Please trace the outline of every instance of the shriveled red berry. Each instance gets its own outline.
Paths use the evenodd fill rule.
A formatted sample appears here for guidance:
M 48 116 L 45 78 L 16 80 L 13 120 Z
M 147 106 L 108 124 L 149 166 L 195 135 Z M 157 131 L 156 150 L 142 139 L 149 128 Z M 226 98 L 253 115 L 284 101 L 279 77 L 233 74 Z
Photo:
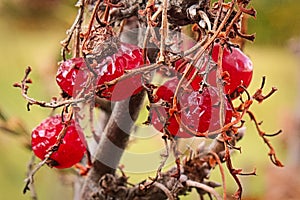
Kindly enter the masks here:
M 81 129 L 77 123 L 72 119 L 66 129 L 66 133 L 57 151 L 56 151 L 50 156 L 50 160 L 49 165 L 58 168 L 68 168 L 79 162 L 83 157 L 86 150 L 86 147 L 83 133 Z M 41 122 L 38 126 L 33 129 L 31 137 L 31 141 L 32 149 L 35 155 L 42 160 L 43 160 L 51 147 L 57 142 L 57 138 L 59 134 L 62 130 L 64 126 L 60 115 L 55 115 L 48 118 Z
M 246 88 L 248 87 L 252 79 L 253 70 L 253 66 L 252 62 L 240 49 L 232 47 L 232 49 L 224 48 L 222 60 L 222 71 L 229 76 L 225 80 L 226 84 L 224 86 L 224 94 L 230 94 L 231 98 L 235 98 L 235 97 L 244 90 L 238 86 L 242 85 Z M 182 74 L 185 70 L 188 64 L 182 65 L 182 63 L 186 61 L 183 59 L 179 59 L 181 60 L 176 61 L 174 65 L 174 69 Z M 203 78 L 198 73 L 191 83 L 192 88 L 196 90 L 200 89 L 200 84 Z M 208 73 L 208 83 L 212 86 L 216 86 L 216 69 L 214 69 Z M 212 56 L 213 61 L 217 63 L 218 59 L 218 55 L 220 50 L 220 45 L 216 43 L 213 47 Z M 195 72 L 196 71 L 195 66 L 192 66 L 190 74 L 186 77 L 189 81 Z M 204 68 L 202 67 L 200 71 L 203 72 Z
M 193 89 L 195 90 L 199 90 L 200 88 L 200 84 L 202 80 L 203 80 L 201 76 L 197 74 L 197 75 L 194 76 L 194 75 L 196 72 L 196 70 L 194 66 L 191 66 L 191 70 L 189 74 L 188 74 L 186 78 L 189 82 L 193 77 L 193 81 L 190 84 Z M 181 73 L 183 73 L 185 69 L 188 65 L 188 63 L 187 63 L 184 65 L 185 60 L 183 59 L 179 59 L 179 60 L 175 62 L 174 67 L 175 70 Z
M 201 94 L 197 91 L 195 91 L 190 86 L 188 90 L 184 90 L 178 95 L 177 100 L 177 105 L 180 122 L 193 131 L 198 132 L 204 132 L 208 130 L 210 122 L 211 116 L 211 101 L 209 93 L 206 88 Z M 172 136 L 186 138 L 194 136 L 184 130 L 181 126 L 176 119 L 174 115 L 169 118 L 169 110 L 172 105 L 173 98 L 175 90 L 179 82 L 177 77 L 176 77 L 169 80 L 159 87 L 156 93 L 157 101 L 161 100 L 170 106 L 169 107 L 163 106 L 155 106 L 150 109 L 151 117 L 151 122 L 155 128 L 161 132 L 163 132 L 166 126 Z
M 225 47 L 223 51 L 222 64 L 222 68 L 223 72 L 227 72 L 229 76 L 229 80 L 227 82 L 224 87 L 224 91 L 226 94 L 230 94 L 232 97 L 237 96 L 233 93 L 239 93 L 243 91 L 239 86 L 242 85 L 246 88 L 248 87 L 252 79 L 253 69 L 253 64 L 251 60 L 238 48 L 231 47 L 233 48 L 229 49 Z M 213 48 L 212 55 L 212 59 L 216 62 L 217 62 L 220 49 L 220 45 L 219 44 L 215 44 Z M 215 77 L 215 72 L 211 72 L 211 74 L 209 77 L 211 84 L 215 85 L 214 84 L 216 80 Z
M 117 78 L 118 78 L 124 74 L 126 70 L 131 70 L 142 67 L 144 64 L 142 49 L 136 46 L 130 44 L 122 43 L 121 44 L 118 52 L 112 55 L 109 59 L 106 58 L 104 59 L 110 61 L 110 63 L 106 65 L 104 64 L 100 64 L 95 68 L 99 73 L 98 85 L 102 85 Z M 140 92 L 142 89 L 142 80 L 141 82 L 142 74 L 136 75 L 129 78 L 125 79 L 110 87 L 104 90 L 100 95 L 112 101 L 117 101 L 125 99 Z
M 159 106 L 151 107 L 150 110 L 151 119 L 151 123 L 154 127 L 156 129 L 163 133 L 164 131 L 164 127 L 166 127 L 170 134 L 176 137 L 184 138 L 188 138 L 193 136 L 191 134 L 187 133 L 182 129 L 180 129 L 180 127 L 175 117 L 176 116 L 169 116 L 169 110 L 172 105 L 173 98 L 175 90 L 178 84 L 178 79 L 176 78 L 172 78 L 172 79 L 166 82 L 162 85 L 160 86 L 156 92 L 156 97 L 155 101 L 157 102 L 161 100 L 165 102 L 166 106 Z
M 125 74 L 126 70 L 132 70 L 141 67 L 144 63 L 142 51 L 139 47 L 125 43 L 120 43 L 118 51 L 112 55 L 105 56 L 104 58 L 87 59 L 90 66 L 97 76 L 94 82 L 94 88 L 90 88 L 93 86 L 88 86 L 88 79 L 91 78 L 91 73 L 86 64 L 84 58 L 76 58 L 70 59 L 62 63 L 59 68 L 56 77 L 57 82 L 61 89 L 70 96 L 75 96 L 80 93 L 84 88 L 88 92 L 98 86 L 103 85 L 107 82 L 109 82 Z M 112 101 L 117 101 L 125 99 L 141 91 L 142 87 L 141 79 L 142 75 L 136 75 L 124 80 L 123 80 L 112 86 L 105 88 L 96 94 L 100 96 Z
M 80 58 L 73 58 L 62 62 L 58 69 L 56 76 L 56 81 L 60 88 L 66 93 L 70 96 L 72 97 L 75 84 L 79 84 L 81 81 L 83 86 L 86 84 L 86 77 L 79 78 L 78 73 L 82 75 L 86 74 L 84 73 L 79 73 L 80 69 L 82 71 L 86 71 L 87 69 L 85 62 L 83 58 L 79 57 Z

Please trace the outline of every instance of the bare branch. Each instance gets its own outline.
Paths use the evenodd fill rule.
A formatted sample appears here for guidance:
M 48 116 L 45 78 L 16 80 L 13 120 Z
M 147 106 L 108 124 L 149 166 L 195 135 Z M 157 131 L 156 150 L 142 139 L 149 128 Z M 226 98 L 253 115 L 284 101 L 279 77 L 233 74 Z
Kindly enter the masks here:
M 21 82 L 22 83 L 16 83 L 12 86 L 21 88 L 21 93 L 22 95 L 28 103 L 28 107 L 27 105 L 28 110 L 30 110 L 30 106 L 33 105 L 38 105 L 41 107 L 52 108 L 56 108 L 61 107 L 67 105 L 71 105 L 87 101 L 94 98 L 94 94 L 93 93 L 89 93 L 84 96 L 84 97 L 76 99 L 65 100 L 63 101 L 58 101 L 48 102 L 36 100 L 33 98 L 28 96 L 27 91 L 28 93 L 29 86 L 26 84 L 28 84 L 30 79 L 28 78 L 31 71 L 31 67 L 27 67 L 25 71 L 25 75 Z
M 90 199 L 90 196 L 93 190 L 98 187 L 98 182 L 103 175 L 107 173 L 114 174 L 115 170 L 118 166 L 123 152 L 127 145 L 132 128 L 140 110 L 144 97 L 144 92 L 141 92 L 130 99 L 124 100 L 116 103 L 111 116 L 105 128 L 100 141 L 97 147 L 93 162 L 92 167 L 86 178 L 85 182 L 82 189 L 81 196 L 82 199 Z M 130 119 L 127 117 L 131 117 Z
M 190 180 L 187 180 L 186 183 L 187 186 L 192 187 L 199 188 L 211 194 L 218 200 L 222 200 L 222 198 L 212 187 L 208 187 L 210 186 L 194 181 Z
M 167 16 L 168 0 L 163 0 L 162 9 L 162 23 L 160 31 L 161 31 L 160 51 L 160 53 L 158 61 L 159 63 L 163 63 L 165 60 L 164 56 L 165 56 L 166 40 L 168 36 L 168 25 Z

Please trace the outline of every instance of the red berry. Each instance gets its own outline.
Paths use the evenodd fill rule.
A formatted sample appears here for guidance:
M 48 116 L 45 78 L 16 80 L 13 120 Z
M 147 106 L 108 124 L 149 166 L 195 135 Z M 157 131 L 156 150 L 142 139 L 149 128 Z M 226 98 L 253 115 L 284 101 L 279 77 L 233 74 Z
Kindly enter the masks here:
M 180 93 L 177 98 L 177 106 L 180 119 L 182 124 L 183 124 L 193 131 L 198 132 L 204 132 L 208 130 L 210 122 L 211 114 L 211 101 L 209 93 L 206 88 L 201 94 L 190 87 L 186 90 L 185 90 Z M 156 129 L 162 132 L 165 125 L 170 133 L 174 136 L 184 138 L 191 137 L 194 136 L 184 130 L 178 123 L 174 115 L 168 118 L 169 108 L 172 107 L 172 103 L 175 90 L 178 84 L 178 80 L 177 77 L 169 80 L 159 87 L 156 93 L 157 101 L 161 100 L 165 101 L 170 107 L 165 107 L 161 106 L 156 107 L 152 107 L 150 111 L 151 115 L 151 122 Z
M 242 84 L 246 89 L 249 85 L 252 79 L 253 69 L 253 65 L 251 60 L 238 48 L 236 48 L 232 47 L 231 50 L 227 48 L 224 48 L 222 60 L 222 68 L 223 72 L 227 72 L 229 74 L 229 78 L 228 83 L 224 86 L 224 90 L 226 94 L 229 94 L 234 97 L 236 92 L 242 92 L 243 90 L 238 87 Z M 215 44 L 213 48 L 212 57 L 212 59 L 216 62 L 217 62 L 220 49 L 220 45 L 219 44 Z M 212 72 L 209 78 L 211 82 L 212 83 L 209 83 L 214 85 L 216 81 L 215 76 L 215 71 L 214 73 L 214 77 Z
M 54 152 L 50 157 L 50 165 L 57 168 L 68 168 L 79 162 L 83 158 L 86 148 L 83 132 L 77 123 L 72 119 L 66 130 L 66 133 L 57 151 Z M 32 149 L 35 155 L 42 160 L 43 160 L 51 147 L 57 142 L 57 138 L 64 126 L 61 119 L 61 115 L 56 115 L 50 117 L 46 119 L 33 129 L 32 134 L 32 139 L 31 143 L 32 145 Z
M 202 80 L 202 77 L 200 75 L 193 76 L 196 72 L 196 70 L 194 66 L 192 66 L 191 69 L 191 71 L 186 78 L 188 80 L 189 80 L 194 76 L 194 77 L 193 81 L 190 83 L 192 88 L 195 90 L 199 90 L 200 88 L 200 84 Z M 175 70 L 181 73 L 183 73 L 185 69 L 188 65 L 188 63 L 184 65 L 183 66 L 184 59 L 179 59 L 179 60 L 175 62 L 174 66 Z
M 93 60 L 89 63 L 93 70 L 98 76 L 95 85 L 99 86 L 120 77 L 124 74 L 126 70 L 130 70 L 135 69 L 140 67 L 144 64 L 142 52 L 142 49 L 130 44 L 121 43 L 117 52 L 111 56 L 107 56 L 99 61 Z M 83 58 L 73 58 L 62 63 L 59 68 L 56 77 L 57 82 L 61 89 L 69 95 L 72 96 L 76 96 L 80 92 L 86 87 L 89 75 L 89 71 Z M 141 91 L 142 87 L 141 79 L 142 75 L 136 75 L 134 76 L 119 82 L 115 85 L 109 87 L 105 89 L 98 95 L 113 101 L 117 101 L 125 99 Z M 86 91 L 88 92 L 91 87 Z
M 72 58 L 61 63 L 61 64 L 58 69 L 56 76 L 56 80 L 61 89 L 70 96 L 72 96 L 75 83 L 77 84 L 81 81 L 84 86 L 86 82 L 86 78 L 79 80 L 78 72 L 87 70 L 85 62 L 83 58 Z M 79 73 L 79 74 L 84 75 L 83 73 Z
M 122 43 L 121 44 L 118 52 L 113 55 L 108 59 L 106 58 L 104 59 L 110 61 L 110 64 L 106 65 L 101 64 L 96 67 L 100 77 L 98 80 L 98 85 L 102 85 L 106 82 L 111 81 L 123 75 L 126 70 L 130 70 L 138 68 L 144 65 L 143 54 L 141 49 L 133 45 Z M 140 92 L 142 89 L 142 84 L 141 80 L 142 76 L 140 73 L 140 75 L 136 75 L 124 80 L 119 82 L 115 85 L 104 90 L 101 94 L 101 96 L 105 97 L 110 100 L 117 101 L 125 99 Z
M 253 65 L 251 61 L 240 49 L 236 48 L 231 48 L 231 50 L 224 48 L 222 60 L 222 71 L 229 75 L 227 83 L 224 87 L 224 92 L 234 98 L 244 90 L 238 87 L 242 84 L 246 88 L 248 87 L 252 79 L 253 69 Z M 183 73 L 188 64 L 180 65 L 184 62 L 184 59 L 177 60 L 174 65 L 174 69 L 179 72 Z M 199 90 L 202 79 L 201 75 L 196 75 L 191 83 L 192 89 Z M 209 71 L 208 79 L 208 83 L 213 86 L 216 86 L 216 70 Z M 215 44 L 213 48 L 212 55 L 213 62 L 217 62 L 220 49 L 220 44 Z M 191 79 L 196 70 L 194 66 L 192 66 L 191 73 L 187 76 L 187 80 Z M 202 66 L 201 71 L 205 70 Z

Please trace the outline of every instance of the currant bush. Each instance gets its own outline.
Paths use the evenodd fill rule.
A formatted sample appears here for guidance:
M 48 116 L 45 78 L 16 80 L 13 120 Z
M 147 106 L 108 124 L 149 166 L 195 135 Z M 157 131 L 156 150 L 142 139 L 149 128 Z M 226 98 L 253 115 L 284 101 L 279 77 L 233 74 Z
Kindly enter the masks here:
M 253 64 L 241 49 L 246 40 L 254 41 L 255 36 L 245 33 L 245 15 L 256 16 L 256 12 L 253 7 L 248 8 L 249 1 L 214 2 L 206 1 L 182 1 L 179 7 L 175 1 L 98 1 L 78 1 L 78 14 L 62 45 L 62 61 L 57 71 L 56 82 L 63 92 L 60 97 L 54 97 L 50 102 L 38 101 L 28 95 L 29 84 L 33 82 L 29 77 L 31 67 L 27 68 L 24 78 L 13 86 L 20 88 L 22 96 L 28 101 L 28 111 L 32 105 L 55 109 L 62 108 L 61 115 L 50 116 L 33 129 L 31 137 L 32 150 L 36 156 L 42 160 L 28 175 L 24 193 L 30 189 L 35 172 L 46 163 L 51 167 L 68 168 L 81 161 L 86 152 L 87 158 L 86 169 L 81 168 L 80 175 L 88 174 L 82 185 L 81 199 L 125 198 L 135 194 L 135 187 L 147 198 L 159 199 L 178 199 L 180 194 L 184 194 L 196 187 L 200 199 L 204 199 L 203 194 L 219 199 L 223 198 L 214 190 L 214 182 L 207 180 L 211 171 L 219 164 L 224 192 L 223 197 L 227 196 L 222 162 L 225 162 L 229 172 L 237 183 L 238 189 L 234 195 L 235 199 L 242 199 L 242 186 L 237 175 L 247 175 L 241 169 L 234 169 L 231 158 L 231 153 L 239 148 L 234 145 L 244 136 L 244 118 L 247 114 L 254 123 L 259 135 L 270 150 L 268 155 L 273 163 L 278 166 L 284 166 L 275 155 L 274 149 L 267 138 L 281 133 L 267 134 L 260 128 L 261 123 L 256 119 L 250 108 L 255 101 L 260 103 L 275 92 L 276 88 L 264 95 L 262 91 L 265 82 L 264 78 L 260 88 L 252 95 L 247 89 L 252 80 Z M 122 177 L 117 177 L 114 169 L 118 168 L 122 154 L 130 139 L 130 134 L 141 108 L 145 104 L 143 95 L 132 96 L 143 91 L 147 99 L 149 112 L 145 124 L 150 124 L 163 136 L 166 154 L 162 157 L 162 161 L 156 172 L 156 177 L 139 183 L 138 187 L 128 184 L 128 178 L 120 166 Z M 188 156 L 181 160 L 181 154 L 178 148 L 177 138 L 190 138 L 193 137 L 204 137 L 208 139 L 216 138 L 208 145 L 195 150 L 191 148 Z M 80 120 L 88 125 L 93 137 L 89 141 L 93 149 L 88 150 L 84 133 L 78 124 Z M 170 152 L 174 156 L 176 166 L 169 171 L 162 173 Z M 101 114 L 98 121 L 101 127 L 95 126 L 94 119 L 96 114 Z M 184 40 L 184 33 L 188 33 L 195 40 L 191 41 Z M 161 74 L 161 83 L 157 84 L 155 75 Z M 105 133 L 100 138 L 97 131 Z M 153 62 L 146 67 L 142 66 L 149 63 L 148 59 Z M 62 117 L 66 115 L 70 118 L 65 121 Z M 142 48 L 129 43 L 141 44 Z M 131 27 L 140 27 L 135 32 Z M 163 192 L 156 198 L 157 191 Z M 137 38 L 130 37 L 136 33 Z M 256 175 L 254 171 L 248 175 Z

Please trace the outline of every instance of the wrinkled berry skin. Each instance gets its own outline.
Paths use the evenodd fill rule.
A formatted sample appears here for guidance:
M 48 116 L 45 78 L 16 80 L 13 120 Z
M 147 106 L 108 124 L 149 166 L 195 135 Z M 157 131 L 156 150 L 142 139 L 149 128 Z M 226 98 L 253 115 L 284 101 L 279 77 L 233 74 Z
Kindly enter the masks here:
M 228 124 L 232 120 L 233 112 L 231 105 L 225 95 L 223 97 L 224 106 L 220 106 L 220 97 L 217 88 L 212 86 L 203 89 L 201 95 L 198 90 L 194 90 L 192 85 L 189 85 L 184 91 L 180 92 L 177 98 L 177 108 L 181 124 L 187 127 L 192 131 L 200 133 L 216 131 L 224 127 L 220 125 L 220 109 L 224 109 L 224 125 Z M 164 132 L 164 126 L 166 126 L 169 133 L 175 137 L 184 138 L 188 138 L 194 136 L 183 128 L 179 124 L 174 115 L 169 118 L 169 112 L 172 105 L 175 91 L 179 81 L 178 77 L 174 77 L 167 81 L 157 89 L 155 96 L 155 105 L 150 107 L 150 115 L 151 123 L 155 128 L 161 132 Z M 216 134 L 209 136 L 215 138 Z M 188 82 L 186 80 L 183 85 Z
M 125 70 L 132 70 L 144 66 L 143 54 L 141 49 L 133 45 L 125 44 L 126 43 L 121 43 L 120 47 L 118 52 L 112 55 L 111 57 L 105 58 L 105 60 L 112 61 L 107 65 L 103 64 L 97 65 L 97 70 L 99 73 L 98 85 L 101 85 L 105 83 L 113 80 L 125 74 Z M 142 83 L 141 79 L 143 75 L 139 74 L 123 80 L 112 86 L 104 90 L 100 95 L 112 101 L 119 101 L 127 98 L 138 93 L 142 90 Z
M 196 132 L 204 132 L 208 130 L 210 122 L 211 116 L 211 101 L 209 93 L 206 88 L 201 94 L 197 91 L 193 90 L 190 86 L 188 91 L 184 91 L 178 95 L 177 100 L 177 108 L 179 112 L 179 116 L 182 124 L 186 126 L 190 129 Z M 158 106 L 154 108 L 150 109 L 151 117 L 151 122 L 155 128 L 161 132 L 163 132 L 164 125 L 167 124 L 167 129 L 173 137 L 188 138 L 193 136 L 193 135 L 185 131 L 178 123 L 174 115 L 169 118 L 168 115 L 169 111 L 169 107 Z M 179 81 L 177 77 L 175 77 L 167 81 L 161 86 L 158 89 L 156 93 L 156 101 L 165 101 L 171 107 L 173 100 L 174 93 Z
M 136 69 L 144 65 L 142 50 L 138 47 L 127 43 L 120 43 L 118 51 L 112 55 L 103 57 L 87 58 L 90 66 L 97 75 L 97 76 L 93 83 L 94 85 L 94 89 L 98 86 L 103 85 L 108 82 L 120 77 L 128 70 Z M 56 80 L 61 89 L 69 95 L 74 97 L 78 94 L 86 87 L 85 93 L 88 93 L 92 88 L 91 86 L 87 87 L 88 82 L 86 81 L 92 76 L 89 76 L 90 72 L 83 58 L 72 58 L 62 63 L 57 71 Z M 141 75 L 136 75 L 119 82 L 115 85 L 106 88 L 97 93 L 97 95 L 112 101 L 120 101 L 140 92 L 142 89 Z
M 193 77 L 193 80 L 190 84 L 193 89 L 195 90 L 199 90 L 200 88 L 200 84 L 203 79 L 202 78 L 200 75 L 193 76 L 196 72 L 196 70 L 194 66 L 191 66 L 191 72 L 187 75 L 186 79 L 189 80 Z M 182 59 L 177 60 L 174 64 L 174 69 L 179 72 L 182 73 L 183 73 L 188 65 L 188 64 L 183 65 L 184 60 Z
M 248 87 L 252 79 L 253 71 L 253 64 L 251 60 L 238 48 L 233 47 L 230 49 L 224 48 L 223 52 L 222 61 L 222 71 L 230 76 L 226 79 L 226 83 L 224 86 L 224 93 L 229 95 L 233 99 L 237 97 L 244 90 L 238 86 L 242 85 L 246 88 Z M 216 69 L 214 69 L 208 73 L 208 84 L 215 87 L 217 86 L 216 81 Z M 180 59 L 174 63 L 174 69 L 181 73 L 183 73 L 188 64 L 181 66 L 185 59 Z M 191 83 L 192 88 L 195 90 L 199 90 L 201 82 L 203 78 L 199 75 L 196 75 Z M 220 44 L 214 44 L 212 52 L 212 59 L 216 64 L 218 61 L 218 55 L 220 51 Z M 192 65 L 191 72 L 187 77 L 187 80 L 190 80 L 195 72 L 195 67 Z M 205 67 L 200 68 L 200 72 L 204 72 Z
M 75 58 L 69 59 L 61 63 L 61 64 L 58 69 L 56 77 L 56 80 L 61 89 L 70 96 L 72 96 L 75 83 L 79 83 L 79 80 L 77 76 L 79 72 L 79 70 L 87 70 L 85 62 L 83 58 L 79 57 L 80 58 Z M 83 78 L 85 78 L 86 77 L 81 77 L 81 80 L 83 84 L 86 82 Z M 77 82 L 76 80 L 77 78 Z
M 83 133 L 80 127 L 76 124 L 74 120 L 72 119 L 69 126 L 67 127 L 65 135 L 57 151 L 54 152 L 50 157 L 50 164 L 48 165 L 58 168 L 68 168 L 79 162 L 83 157 L 86 150 L 86 147 Z M 35 155 L 42 160 L 43 160 L 51 147 L 57 142 L 57 138 L 63 127 L 60 115 L 55 115 L 48 118 L 41 122 L 38 126 L 33 129 L 31 137 L 31 141 L 32 149 Z
M 229 95 L 233 97 L 237 95 L 233 93 L 239 93 L 243 91 L 239 86 L 242 84 L 246 89 L 249 85 L 252 79 L 253 71 L 253 64 L 251 60 L 238 48 L 231 47 L 233 48 L 229 49 L 225 47 L 223 51 L 222 64 L 222 68 L 223 72 L 228 72 L 229 75 L 229 79 L 227 84 L 225 84 L 224 88 L 224 92 Z M 218 60 L 218 55 L 220 50 L 220 46 L 219 44 L 215 44 L 213 48 L 212 54 L 212 58 L 216 63 Z M 215 80 L 215 76 L 212 75 L 213 73 L 209 76 L 212 85 L 214 85 L 216 81 Z

